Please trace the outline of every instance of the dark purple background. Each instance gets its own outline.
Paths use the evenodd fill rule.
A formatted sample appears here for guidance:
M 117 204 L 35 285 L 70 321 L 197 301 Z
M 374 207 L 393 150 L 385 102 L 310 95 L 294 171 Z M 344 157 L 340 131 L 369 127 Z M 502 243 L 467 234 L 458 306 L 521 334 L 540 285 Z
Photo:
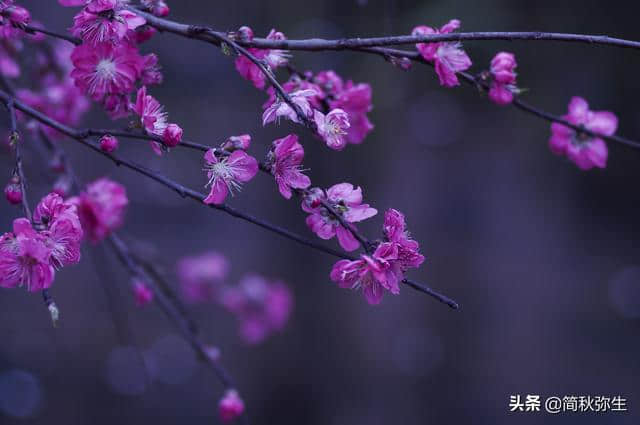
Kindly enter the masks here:
M 107 175 L 127 185 L 131 202 L 122 236 L 146 246 L 170 272 L 178 257 L 211 249 L 223 251 L 233 264 L 233 281 L 250 271 L 287 280 L 296 294 L 296 307 L 288 328 L 259 347 L 245 347 L 237 336 L 234 320 L 214 306 L 193 309 L 209 341 L 221 347 L 224 365 L 236 376 L 254 424 L 349 425 L 479 423 L 637 424 L 640 417 L 639 364 L 640 272 L 638 265 L 640 152 L 611 145 L 608 169 L 584 172 L 547 150 L 548 124 L 513 109 L 496 107 L 471 88 L 441 89 L 431 68 L 418 66 L 406 74 L 378 58 L 351 53 L 294 53 L 293 63 L 300 69 L 334 69 L 345 77 L 372 84 L 374 108 L 370 116 L 377 129 L 361 144 L 339 153 L 330 151 L 301 128 L 286 123 L 262 128 L 260 118 L 265 95 L 237 76 L 232 61 L 210 45 L 163 34 L 142 48 L 159 54 L 167 83 L 151 90 L 192 140 L 215 145 L 231 135 L 249 133 L 255 138 L 251 152 L 260 158 L 272 140 L 295 130 L 302 137 L 313 182 L 324 187 L 344 181 L 363 186 L 366 200 L 381 211 L 391 206 L 405 212 L 414 238 L 420 241 L 429 260 L 412 276 L 456 298 L 463 306 L 457 313 L 404 286 L 399 297 L 387 296 L 379 307 L 369 307 L 359 294 L 337 289 L 327 278 L 333 259 L 228 216 L 181 199 L 167 189 L 114 165 L 68 140 L 64 144 L 85 180 Z M 193 355 L 176 337 L 172 326 L 155 306 L 137 310 L 127 287 L 128 276 L 106 249 L 86 247 L 82 264 L 59 272 L 52 292 L 63 314 L 60 328 L 53 330 L 40 297 L 21 290 L 2 290 L 0 298 L 0 422 L 10 424 L 214 424 L 221 387 L 210 372 L 195 364 Z M 251 1 L 225 2 L 173 0 L 171 18 L 185 22 L 209 24 L 219 30 L 233 30 L 246 23 L 262 36 L 274 26 L 291 38 L 361 36 L 407 33 L 417 24 L 440 25 L 457 16 L 466 30 L 541 30 L 603 34 L 638 40 L 637 8 L 613 7 L 614 2 L 446 1 Z M 483 70 L 497 50 L 510 50 L 517 55 L 520 86 L 531 88 L 525 99 L 554 113 L 563 114 L 571 95 L 583 95 L 594 109 L 614 110 L 620 119 L 619 135 L 640 138 L 637 79 L 640 62 L 638 51 L 554 42 L 469 42 L 464 44 L 474 63 L 473 71 Z M 510 394 L 571 395 L 622 395 L 630 399 L 628 413 L 553 415 L 538 413 L 508 415 Z M 260 174 L 231 204 L 311 237 L 296 200 L 284 201 L 271 179 Z M 145 143 L 122 141 L 121 152 L 196 188 L 204 186 L 200 154 L 178 149 L 158 159 Z M 57 7 L 54 0 L 21 2 L 49 28 L 61 31 L 71 25 L 72 10 Z M 46 169 L 28 145 L 25 164 L 32 203 L 47 192 Z M 160 363 L 158 376 L 149 383 L 137 357 L 119 363 L 113 348 L 132 344 Z M 5 232 L 20 211 L 0 203 L 0 228 Z M 120 394 L 108 382 L 127 382 L 144 393 L 133 397 Z M 111 126 L 104 114 L 95 108 L 86 125 Z M 380 215 L 361 226 L 371 236 L 380 231 Z M 115 323 L 104 287 L 115 295 Z M 9 171 L 13 159 L 3 151 L 0 166 Z

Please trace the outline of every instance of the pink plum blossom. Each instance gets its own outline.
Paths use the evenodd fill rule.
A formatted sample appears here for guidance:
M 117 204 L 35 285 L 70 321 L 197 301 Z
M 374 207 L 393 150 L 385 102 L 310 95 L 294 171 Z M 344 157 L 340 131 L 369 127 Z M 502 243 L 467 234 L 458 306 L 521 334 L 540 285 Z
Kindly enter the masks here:
M 133 91 L 135 82 L 140 74 L 142 59 L 136 49 L 124 43 L 114 45 L 108 41 L 94 45 L 83 44 L 75 48 L 71 56 L 74 68 L 70 75 L 75 81 L 76 86 L 86 93 L 96 101 L 102 100 L 105 95 L 114 94 L 126 94 Z
M 124 215 L 128 200 L 125 187 L 107 178 L 101 178 L 87 185 L 86 190 L 82 192 L 76 197 L 70 199 L 69 202 L 77 206 L 78 214 L 84 231 L 86 236 L 90 241 L 95 243 L 100 241 L 107 237 L 111 232 L 119 228 L 124 223 Z
M 341 89 L 336 92 L 329 104 L 331 108 L 343 110 L 347 113 L 350 124 L 345 137 L 348 142 L 354 144 L 358 144 L 362 142 L 366 136 L 374 127 L 367 117 L 367 113 L 372 110 L 372 96 L 371 85 L 364 83 L 354 84 L 351 80 L 346 83 L 341 85 Z M 338 84 L 335 80 L 332 84 Z
M 588 170 L 596 167 L 605 169 L 608 153 L 607 147 L 602 137 L 595 137 L 575 130 L 560 123 L 552 123 L 551 128 L 552 135 L 549 140 L 549 145 L 552 152 L 558 155 L 565 155 L 582 170 Z M 618 123 L 618 118 L 610 111 L 591 111 L 586 100 L 580 97 L 572 97 L 568 107 L 568 114 L 563 116 L 563 119 L 576 126 L 582 126 L 587 130 L 603 136 L 610 136 L 615 133 Z
M 346 145 L 346 141 L 345 136 L 350 126 L 348 115 L 343 109 L 333 109 L 326 115 L 316 109 L 314 112 L 314 118 L 319 136 L 323 139 L 328 147 L 335 150 L 342 150 Z
M 410 268 L 417 268 L 423 263 L 425 259 L 423 255 L 419 253 L 419 243 L 411 238 L 406 228 L 405 218 L 402 213 L 394 209 L 390 209 L 385 212 L 383 230 L 386 241 L 395 245 L 398 251 L 397 260 L 393 262 L 393 266 L 398 268 L 397 272 L 403 278 L 402 274 Z
M 25 218 L 20 218 L 13 221 L 13 232 L 0 236 L 0 287 L 11 288 L 24 285 L 28 290 L 33 292 L 48 288 L 52 285 L 55 275 L 55 268 L 50 264 L 51 250 L 47 245 L 43 236 L 34 230 L 30 222 Z
M 218 407 L 221 420 L 225 423 L 229 423 L 233 421 L 239 417 L 243 414 L 245 408 L 243 400 L 240 397 L 237 391 L 232 389 L 226 391 L 223 397 L 220 401 Z
M 152 53 L 142 57 L 141 66 L 141 70 L 140 79 L 143 85 L 154 85 L 161 84 L 163 80 L 163 76 L 161 72 L 160 67 L 158 60 L 158 56 L 156 54 Z
M 501 105 L 510 104 L 513 100 L 515 90 L 517 90 L 516 85 L 516 74 L 515 69 L 517 65 L 514 54 L 506 52 L 499 52 L 491 61 L 490 73 L 492 77 L 489 93 L 489 98 L 495 103 Z
M 131 110 L 139 116 L 141 127 L 147 132 L 151 134 L 163 137 L 168 126 L 168 114 L 160 102 L 152 96 L 147 94 L 146 85 L 138 90 L 135 104 L 131 105 Z M 161 155 L 162 152 L 160 143 L 152 141 L 151 146 L 156 154 Z M 177 137 L 177 132 L 173 134 Z
M 280 331 L 287 323 L 293 307 L 293 298 L 289 289 L 285 284 L 279 281 L 272 282 L 258 275 L 248 275 L 243 278 L 237 286 L 230 286 L 222 293 L 220 301 L 223 306 L 236 315 L 240 323 L 240 335 L 247 344 L 258 344 L 275 332 Z
M 55 193 L 51 193 L 41 200 L 34 211 L 33 217 L 35 222 L 40 223 L 43 229 L 40 233 L 44 239 L 46 246 L 50 249 L 51 255 L 51 264 L 57 269 L 68 265 L 77 264 L 80 260 L 80 244 L 83 236 L 83 232 L 76 206 L 70 202 L 65 202 L 59 194 Z
M 395 295 L 399 293 L 399 284 L 402 279 L 401 275 L 393 264 L 398 259 L 398 249 L 396 245 L 392 243 L 385 242 L 380 244 L 372 255 L 361 255 L 360 259 L 354 261 L 350 260 L 341 260 L 334 264 L 333 268 L 330 274 L 331 280 L 337 283 L 339 287 L 350 289 L 361 289 L 368 303 L 374 305 L 379 304 L 383 296 L 385 290 Z
M 446 87 L 453 87 L 459 85 L 459 81 L 455 73 L 467 70 L 472 64 L 470 58 L 462 48 L 461 43 L 457 42 L 437 42 L 435 43 L 417 43 L 416 47 L 424 59 L 434 64 L 436 72 L 440 80 L 440 84 Z M 413 29 L 412 35 L 419 36 L 434 34 L 445 34 L 450 33 L 456 30 L 460 27 L 460 21 L 454 18 L 438 30 L 427 26 L 419 26 Z
M 17 25 L 27 25 L 31 20 L 31 16 L 28 10 L 21 6 L 16 5 L 12 4 L 7 5 L 7 2 L 5 2 L 5 7 L 2 8 L 2 14 L 8 17 L 12 24 Z
M 243 78 L 252 82 L 257 89 L 264 89 L 266 82 L 264 74 L 257 65 L 243 55 L 239 55 L 235 62 L 236 69 Z M 259 60 L 263 60 L 273 69 L 283 66 L 287 63 L 290 56 L 287 51 L 276 49 L 266 49 L 249 48 L 248 51 Z M 272 29 L 266 38 L 270 40 L 282 40 L 286 39 L 282 33 Z M 253 31 L 248 27 L 244 27 L 243 33 L 253 35 Z
M 223 203 L 228 194 L 241 189 L 241 184 L 250 181 L 256 174 L 258 170 L 258 163 L 256 159 L 245 152 L 241 150 L 236 150 L 228 156 L 225 156 L 220 159 L 215 155 L 215 149 L 211 149 L 205 153 L 205 169 L 209 180 L 206 187 L 211 186 L 209 195 L 202 201 L 207 204 L 214 204 L 219 205 Z
M 351 183 L 341 183 L 333 186 L 324 193 L 318 194 L 318 200 L 314 203 L 310 203 L 305 200 L 302 205 L 303 210 L 312 214 L 306 218 L 306 225 L 320 238 L 327 240 L 337 236 L 339 244 L 347 251 L 352 251 L 358 248 L 360 244 L 350 231 L 342 226 L 338 220 L 322 206 L 320 201 L 325 201 L 348 223 L 355 229 L 354 223 L 367 219 L 377 214 L 377 210 L 362 202 L 363 198 L 361 188 L 355 188 Z
M 221 254 L 214 251 L 210 251 L 196 256 L 184 257 L 177 264 L 177 273 L 180 282 L 181 292 L 186 300 L 193 303 L 200 302 L 211 302 L 217 299 L 218 293 L 228 274 L 229 270 L 229 264 L 227 259 Z
M 280 192 L 285 199 L 290 199 L 292 195 L 292 189 L 305 189 L 309 187 L 311 183 L 309 177 L 303 174 L 302 163 L 304 156 L 304 150 L 302 146 L 298 141 L 298 136 L 293 133 L 283 138 L 275 140 L 272 145 L 272 149 L 269 155 L 270 171 L 274 176 Z
M 116 137 L 109 135 L 105 135 L 101 137 L 99 141 L 101 150 L 107 153 L 111 153 L 113 152 L 118 148 L 119 144 L 118 140 Z
M 134 30 L 138 27 L 146 24 L 146 20 L 138 15 L 128 10 L 120 8 L 109 8 L 101 10 L 92 10 L 91 6 L 97 2 L 93 2 L 74 17 L 74 24 L 71 30 L 72 34 L 90 45 L 108 42 L 113 44 L 117 44 L 126 37 L 128 32 Z M 108 7 L 111 5 L 103 5 L 103 7 Z
M 294 109 L 283 99 L 279 98 L 268 107 L 267 107 L 263 114 L 263 125 L 276 121 L 281 117 L 285 117 L 294 122 L 300 123 L 300 119 Z M 312 116 L 312 109 L 309 100 L 309 98 L 316 96 L 316 92 L 311 89 L 306 89 L 293 92 L 289 96 L 292 102 L 297 105 L 301 112 L 307 117 Z

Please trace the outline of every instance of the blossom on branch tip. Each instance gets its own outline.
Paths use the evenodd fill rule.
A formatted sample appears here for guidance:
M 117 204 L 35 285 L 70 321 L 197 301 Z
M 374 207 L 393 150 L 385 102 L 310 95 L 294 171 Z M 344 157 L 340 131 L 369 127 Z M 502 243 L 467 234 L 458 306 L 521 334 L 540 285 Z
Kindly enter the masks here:
M 28 10 L 23 7 L 16 5 L 9 5 L 1 10 L 2 14 L 8 18 L 14 25 L 27 25 L 31 20 L 31 16 Z
M 471 60 L 462 47 L 461 42 L 437 42 L 435 43 L 417 43 L 416 47 L 424 59 L 434 64 L 436 72 L 440 80 L 440 84 L 446 87 L 453 87 L 459 85 L 459 81 L 455 73 L 467 70 L 472 64 Z M 460 27 L 460 20 L 453 19 L 439 29 L 435 29 L 427 26 L 419 26 L 413 29 L 412 35 L 417 36 L 436 34 L 445 34 L 450 33 L 456 30 Z
M 225 423 L 229 423 L 233 421 L 242 415 L 244 411 L 244 402 L 240 397 L 236 390 L 231 389 L 226 391 L 223 397 L 219 402 L 218 408 L 221 420 Z
M 241 184 L 249 181 L 255 176 L 258 170 L 258 163 L 256 159 L 245 152 L 241 150 L 236 150 L 228 156 L 217 158 L 215 149 L 210 149 L 204 154 L 205 162 L 205 168 L 209 181 L 205 187 L 210 186 L 210 194 L 202 201 L 206 204 L 214 204 L 218 205 L 222 204 L 229 193 L 233 195 L 234 191 L 239 191 L 241 188 Z
M 77 196 L 68 200 L 77 207 L 78 214 L 84 231 L 86 236 L 90 241 L 95 243 L 101 241 L 123 224 L 125 209 L 128 204 L 128 200 L 125 187 L 107 178 L 101 178 L 87 185 L 86 189 Z
M 517 66 L 515 55 L 507 52 L 500 52 L 491 60 L 490 74 L 492 79 L 489 91 L 489 98 L 495 103 L 501 105 L 509 104 L 513 101 L 514 93 L 518 90 L 516 86 L 516 74 L 515 69 Z
M 328 147 L 335 150 L 342 150 L 346 145 L 346 141 L 345 136 L 350 126 L 348 115 L 343 109 L 333 109 L 326 115 L 316 109 L 314 112 L 314 120 L 316 124 L 318 133 L 325 142 Z
M 139 116 L 141 126 L 147 133 L 162 137 L 164 137 L 166 131 L 169 125 L 168 120 L 168 114 L 158 100 L 152 96 L 147 94 L 146 85 L 138 90 L 135 104 L 131 105 L 131 110 Z M 161 155 L 162 152 L 160 143 L 152 141 L 151 146 L 156 154 Z M 175 128 L 171 131 L 175 137 L 178 135 Z
M 347 251 L 353 251 L 361 245 L 349 229 L 343 227 L 338 219 L 321 204 L 325 202 L 347 223 L 355 230 L 353 223 L 360 222 L 377 214 L 377 210 L 362 202 L 362 191 L 360 187 L 355 188 L 351 183 L 341 183 L 333 186 L 320 194 L 316 191 L 311 190 L 318 198 L 311 202 L 305 200 L 302 204 L 302 209 L 310 214 L 306 220 L 307 226 L 320 238 L 327 240 L 336 236 L 341 247 Z
M 394 266 L 398 266 L 400 274 L 411 268 L 417 268 L 423 263 L 425 259 L 423 255 L 419 253 L 419 243 L 411 238 L 406 228 L 405 216 L 400 212 L 394 209 L 389 209 L 385 212 L 383 230 L 386 241 L 395 245 L 398 251 L 397 260 L 394 261 Z
M 551 126 L 551 136 L 549 140 L 549 145 L 552 152 L 558 155 L 565 155 L 582 170 L 588 170 L 596 167 L 605 169 L 608 154 L 608 150 L 603 138 L 596 136 L 592 136 L 584 132 L 577 131 L 560 123 L 553 122 Z M 616 115 L 608 111 L 591 111 L 586 100 L 580 97 L 572 97 L 568 107 L 568 113 L 561 118 L 570 123 L 602 136 L 610 136 L 614 134 L 617 128 L 618 122 Z
M 354 261 L 350 260 L 341 260 L 335 263 L 330 274 L 331 280 L 337 283 L 339 287 L 350 289 L 361 289 L 368 303 L 374 305 L 381 302 L 385 289 L 396 296 L 399 292 L 399 284 L 402 278 L 397 267 L 394 267 L 394 263 L 398 258 L 398 249 L 396 244 L 386 242 L 379 244 L 374 253 L 370 255 L 361 255 L 360 259 Z
M 292 195 L 292 189 L 305 189 L 309 187 L 311 183 L 309 177 L 303 174 L 302 163 L 304 156 L 304 150 L 302 146 L 298 141 L 298 136 L 293 133 L 283 138 L 274 141 L 270 152 L 268 158 L 271 174 L 275 177 L 276 183 L 281 194 L 285 199 L 290 199 Z
M 77 264 L 80 260 L 80 244 L 84 234 L 78 214 L 76 206 L 70 202 L 64 201 L 62 197 L 56 193 L 51 193 L 43 198 L 34 211 L 34 221 L 38 222 L 43 228 L 41 234 L 44 238 L 45 244 L 51 251 L 51 257 L 50 262 L 56 269 L 73 264 Z

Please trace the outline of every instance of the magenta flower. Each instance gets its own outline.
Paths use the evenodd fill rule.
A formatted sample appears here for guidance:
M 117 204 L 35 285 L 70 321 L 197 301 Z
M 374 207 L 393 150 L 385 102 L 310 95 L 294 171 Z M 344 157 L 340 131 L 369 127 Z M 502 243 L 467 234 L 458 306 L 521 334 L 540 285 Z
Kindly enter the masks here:
M 293 307 L 293 297 L 287 286 L 280 281 L 270 282 L 261 276 L 250 275 L 243 278 L 237 286 L 230 286 L 223 292 L 220 300 L 221 304 L 236 316 L 240 323 L 240 335 L 247 344 L 258 344 L 275 332 L 280 331 L 287 323 Z
M 402 213 L 394 209 L 390 209 L 385 212 L 383 230 L 386 241 L 395 245 L 398 251 L 397 260 L 392 264 L 399 268 L 398 275 L 400 275 L 402 280 L 402 273 L 411 268 L 417 268 L 423 263 L 425 259 L 423 255 L 419 253 L 419 243 L 411 238 L 406 228 L 405 218 Z
M 333 268 L 330 274 L 331 280 L 337 283 L 339 287 L 350 289 L 362 289 L 363 293 L 369 304 L 374 305 L 379 304 L 383 296 L 385 289 L 395 295 L 399 293 L 399 282 L 403 279 L 394 263 L 398 257 L 398 249 L 396 245 L 392 243 L 381 243 L 372 255 L 361 255 L 360 259 L 355 261 L 347 260 L 341 260 L 334 264 Z
M 138 90 L 135 104 L 131 105 L 131 110 L 140 117 L 140 125 L 148 133 L 163 137 L 168 126 L 168 113 L 164 111 L 164 107 L 152 96 L 147 94 L 146 85 Z M 153 141 L 150 143 L 155 153 L 161 156 L 162 152 L 160 143 Z
M 264 89 L 266 82 L 265 76 L 258 66 L 242 55 L 239 55 L 235 62 L 236 69 L 243 78 L 252 82 L 257 89 Z M 273 69 L 280 67 L 286 64 L 290 56 L 287 51 L 275 49 L 263 49 L 249 48 L 248 51 L 254 55 L 257 59 L 264 60 Z M 272 29 L 267 38 L 270 40 L 282 40 L 286 39 L 283 34 Z M 242 34 L 253 36 L 253 31 L 248 27 L 242 27 Z
M 128 204 L 128 200 L 125 187 L 107 178 L 101 178 L 87 185 L 86 190 L 81 192 L 79 196 L 70 199 L 69 202 L 77 206 L 78 214 L 84 231 L 89 240 L 95 243 L 100 241 L 107 237 L 110 233 L 118 228 L 123 224 L 125 209 Z
M 132 284 L 134 297 L 137 307 L 143 307 L 150 303 L 154 299 L 154 294 L 147 284 L 138 278 L 134 279 Z
M 227 390 L 222 398 L 219 403 L 219 413 L 221 420 L 225 423 L 229 423 L 233 421 L 242 415 L 244 411 L 244 403 L 237 392 L 238 391 L 232 390 Z
M 4 190 L 4 193 L 7 200 L 10 204 L 17 205 L 21 203 L 23 198 L 20 183 L 19 177 L 15 176 L 10 179 Z
M 491 64 L 490 72 L 492 80 L 489 92 L 489 98 L 495 103 L 499 105 L 504 105 L 509 104 L 513 101 L 514 93 L 516 90 L 516 74 L 515 69 L 517 65 L 514 54 L 506 52 L 500 52 L 492 59 Z
M 250 181 L 256 174 L 258 170 L 258 163 L 256 159 L 245 152 L 241 150 L 236 150 L 228 156 L 218 159 L 215 154 L 215 149 L 211 149 L 205 153 L 205 168 L 209 181 L 205 187 L 211 186 L 210 192 L 203 202 L 207 204 L 214 204 L 219 205 L 223 203 L 228 194 L 241 189 L 241 184 Z
M 347 251 L 352 251 L 358 248 L 360 244 L 350 231 L 342 226 L 338 220 L 323 207 L 319 201 L 325 201 L 348 223 L 360 222 L 377 214 L 377 210 L 362 202 L 362 188 L 355 188 L 351 183 L 339 183 L 326 190 L 326 194 L 322 193 L 316 202 L 303 201 L 302 209 L 312 214 L 306 218 L 306 225 L 320 238 L 327 240 L 337 236 L 339 244 Z
M 417 43 L 416 47 L 424 59 L 434 64 L 436 72 L 440 80 L 440 84 L 446 87 L 453 87 L 459 85 L 459 82 L 456 73 L 467 70 L 472 64 L 470 58 L 462 48 L 460 42 L 440 42 L 436 43 Z M 427 26 L 419 26 L 413 29 L 412 35 L 417 36 L 433 34 L 445 34 L 450 33 L 456 30 L 460 27 L 460 21 L 454 18 L 438 30 Z
M 157 85 L 162 83 L 163 77 L 160 66 L 158 62 L 158 58 L 156 54 L 152 53 L 142 57 L 141 64 L 141 70 L 140 79 L 143 85 Z
M 185 257 L 179 260 L 177 264 L 177 274 L 179 278 L 182 293 L 185 299 L 189 302 L 195 303 L 200 302 L 210 302 L 216 300 L 220 288 L 227 276 L 229 271 L 229 264 L 227 259 L 221 254 L 214 251 L 210 251 L 197 256 Z
M 599 137 L 593 137 L 585 133 L 578 132 L 571 128 L 559 123 L 552 123 L 551 128 L 552 135 L 548 142 L 552 152 L 558 155 L 565 155 L 582 170 L 588 170 L 596 167 L 605 169 L 608 153 L 607 147 L 603 139 Z M 599 135 L 610 136 L 615 133 L 618 123 L 618 118 L 610 111 L 590 111 L 587 101 L 580 97 L 573 97 L 569 103 L 568 114 L 561 117 L 573 125 L 580 126 Z
M 118 139 L 116 137 L 109 135 L 105 135 L 103 136 L 102 136 L 99 142 L 100 143 L 100 147 L 103 152 L 110 153 L 114 152 L 118 147 L 119 145 Z
M 277 120 L 281 117 L 285 117 L 294 122 L 300 123 L 300 119 L 294 109 L 286 102 L 282 99 L 279 98 L 268 107 L 267 107 L 263 114 L 263 126 Z M 307 89 L 305 90 L 301 90 L 290 93 L 289 96 L 292 102 L 299 107 L 303 114 L 307 117 L 311 116 L 312 110 L 309 99 L 317 95 L 313 89 Z
M 116 45 L 106 42 L 94 45 L 84 44 L 76 47 L 71 56 L 74 68 L 70 75 L 75 81 L 76 86 L 95 100 L 100 101 L 105 95 L 114 94 L 128 94 L 134 89 L 134 84 L 140 74 L 141 62 L 142 60 L 136 49 L 124 43 Z
M 349 127 L 346 135 L 346 139 L 349 143 L 356 144 L 361 143 L 366 136 L 374 127 L 367 117 L 367 113 L 372 109 L 372 95 L 371 86 L 365 83 L 355 84 L 349 80 L 346 84 L 342 85 L 341 90 L 334 95 L 334 100 L 329 101 L 331 108 L 344 110 L 348 115 L 349 121 Z M 334 80 L 331 84 L 338 84 Z
M 25 218 L 20 218 L 13 221 L 13 233 L 6 233 L 0 237 L 0 287 L 11 288 L 24 285 L 28 290 L 33 292 L 48 288 L 52 285 L 55 275 L 55 268 L 50 264 L 51 252 L 50 248 L 46 245 L 44 237 L 33 229 L 30 222 Z
M 342 150 L 346 145 L 345 135 L 350 126 L 349 118 L 347 113 L 341 109 L 333 109 L 326 115 L 316 109 L 314 112 L 314 120 L 316 124 L 318 133 L 325 142 L 328 147 L 335 150 Z
M 304 156 L 304 150 L 302 146 L 298 141 L 298 136 L 293 133 L 283 138 L 278 139 L 273 142 L 271 151 L 269 155 L 270 170 L 276 181 L 279 190 L 284 198 L 290 199 L 292 195 L 292 189 L 305 189 L 309 187 L 311 183 L 309 177 L 303 174 L 302 163 Z
M 29 11 L 23 7 L 17 5 L 11 4 L 5 1 L 5 6 L 0 8 L 3 15 L 9 18 L 12 24 L 20 26 L 29 24 L 31 20 L 31 16 Z
M 65 202 L 59 194 L 55 193 L 51 193 L 40 201 L 34 212 L 34 221 L 40 224 L 44 228 L 40 233 L 44 240 L 45 244 L 51 252 L 51 264 L 57 269 L 68 265 L 77 264 L 80 260 L 80 244 L 83 236 L 83 232 L 76 206 L 70 202 Z
M 106 42 L 117 44 L 127 36 L 128 31 L 134 30 L 140 26 L 146 24 L 146 20 L 131 11 L 117 7 L 110 2 L 106 4 L 98 4 L 104 2 L 93 2 L 77 14 L 74 18 L 74 24 L 71 30 L 72 34 L 90 45 L 95 45 Z

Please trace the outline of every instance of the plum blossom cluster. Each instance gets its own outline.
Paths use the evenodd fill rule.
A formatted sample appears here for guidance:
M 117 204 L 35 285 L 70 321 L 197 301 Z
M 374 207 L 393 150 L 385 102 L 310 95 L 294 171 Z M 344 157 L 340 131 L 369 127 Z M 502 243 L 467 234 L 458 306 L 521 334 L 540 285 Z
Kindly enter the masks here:
M 371 86 L 366 83 L 355 83 L 350 80 L 346 81 L 331 69 L 314 74 L 309 71 L 302 75 L 294 74 L 282 86 L 294 104 L 296 104 L 304 116 L 315 123 L 318 135 L 329 148 L 336 150 L 343 150 L 347 144 L 360 144 L 373 127 L 367 115 L 372 110 L 372 95 Z M 263 124 L 271 123 L 282 117 L 300 124 L 300 118 L 294 109 L 281 98 L 271 86 L 268 90 L 269 99 L 263 106 Z
M 389 209 L 385 214 L 383 227 L 384 239 L 371 254 L 362 254 L 358 260 L 340 260 L 334 265 L 330 275 L 331 280 L 337 283 L 339 287 L 350 289 L 361 289 L 368 303 L 374 305 L 380 303 L 385 291 L 395 295 L 399 293 L 399 284 L 404 278 L 404 273 L 411 268 L 418 268 L 425 260 L 424 256 L 419 253 L 419 244 L 411 238 L 407 230 L 404 215 L 397 210 Z
M 76 206 L 69 202 L 65 202 L 60 196 L 55 193 L 51 193 L 40 201 L 33 214 L 33 222 L 24 217 L 13 220 L 13 232 L 4 233 L 0 238 L 0 287 L 11 288 L 22 286 L 33 292 L 49 288 L 53 283 L 56 271 L 63 267 L 78 263 L 80 259 L 80 244 L 84 233 L 77 213 Z
M 152 37 L 155 31 L 146 25 L 146 19 L 127 9 L 125 0 L 59 0 L 64 6 L 83 6 L 82 10 L 75 16 L 71 33 L 83 41 L 71 54 L 73 65 L 71 76 L 79 89 L 93 100 L 100 103 L 113 119 L 124 118 L 134 114 L 139 118 L 134 124 L 149 134 L 160 138 L 162 142 L 152 142 L 152 148 L 156 154 L 162 154 L 162 146 L 173 147 L 180 143 L 183 132 L 179 125 L 168 122 L 168 115 L 159 101 L 147 93 L 147 86 L 160 84 L 163 80 L 157 56 L 153 53 L 142 55 L 138 46 Z M 165 16 L 169 11 L 165 1 L 145 1 L 144 6 L 151 12 L 159 16 Z M 136 98 L 132 101 L 131 96 L 137 89 Z
M 213 251 L 194 256 L 181 258 L 177 265 L 177 271 L 180 281 L 183 298 L 189 303 L 213 303 L 221 306 L 236 317 L 239 323 L 239 332 L 242 339 L 249 344 L 258 344 L 274 333 L 283 329 L 289 319 L 293 306 L 293 297 L 288 287 L 282 282 L 278 280 L 272 281 L 258 275 L 248 275 L 243 277 L 237 285 L 228 284 L 229 263 L 223 255 Z

